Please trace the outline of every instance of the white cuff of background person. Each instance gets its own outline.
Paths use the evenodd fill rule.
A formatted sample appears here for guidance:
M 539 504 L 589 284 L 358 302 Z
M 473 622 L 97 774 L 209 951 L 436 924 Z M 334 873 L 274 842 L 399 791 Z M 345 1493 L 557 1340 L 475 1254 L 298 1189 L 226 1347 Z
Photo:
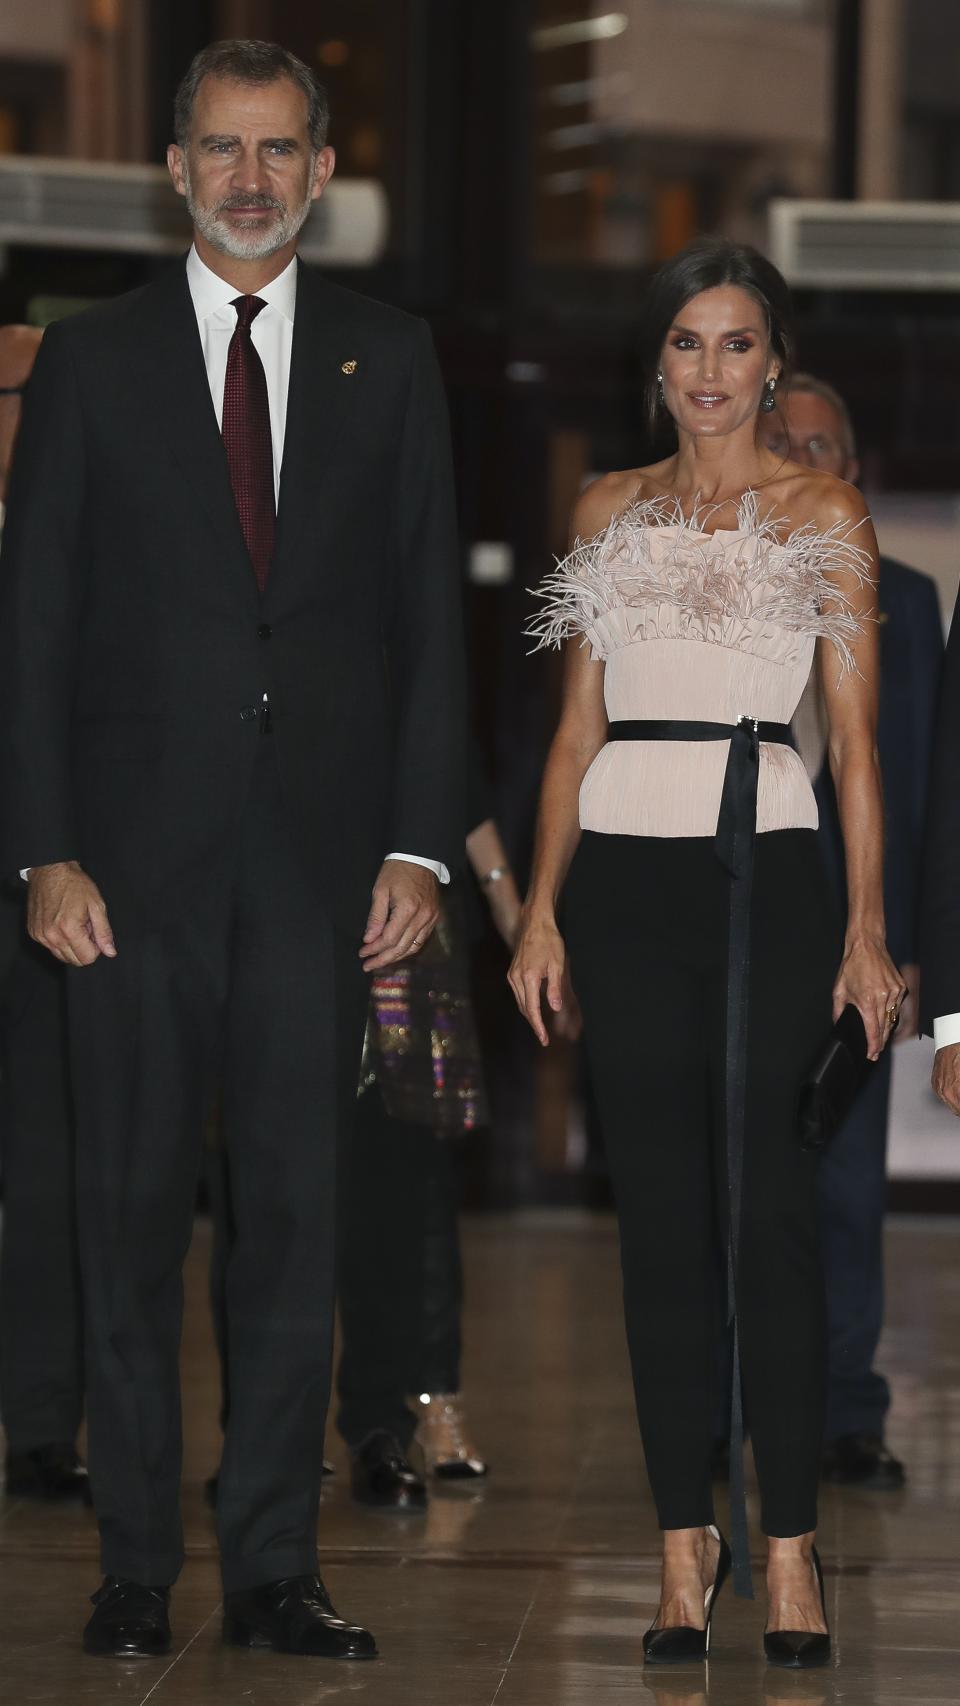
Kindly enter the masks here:
M 960 1043 L 960 1012 L 934 1018 L 934 1040 L 935 1050 Z

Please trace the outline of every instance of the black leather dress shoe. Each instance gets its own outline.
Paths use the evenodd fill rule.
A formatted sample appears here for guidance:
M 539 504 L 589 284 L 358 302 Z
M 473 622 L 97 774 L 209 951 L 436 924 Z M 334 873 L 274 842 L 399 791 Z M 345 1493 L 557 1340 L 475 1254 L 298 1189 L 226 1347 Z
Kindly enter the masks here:
M 353 1455 L 351 1463 L 351 1486 L 354 1499 L 362 1504 L 405 1514 L 423 1514 L 427 1505 L 426 1484 L 406 1459 L 396 1439 L 387 1432 L 378 1432 L 371 1435 Z
M 27 1497 L 56 1501 L 79 1498 L 90 1504 L 90 1492 L 87 1471 L 72 1445 L 50 1444 L 25 1452 L 8 1452 L 5 1467 L 5 1489 L 8 1496 Z
M 855 1433 L 843 1436 L 831 1442 L 825 1450 L 822 1466 L 822 1476 L 825 1481 L 833 1484 L 857 1486 L 867 1490 L 887 1491 L 898 1490 L 904 1486 L 906 1478 L 905 1466 L 886 1447 L 881 1437 Z
M 300 1576 L 224 1595 L 223 1638 L 228 1645 L 252 1648 L 266 1648 L 280 1653 L 341 1659 L 375 1659 L 378 1655 L 375 1640 L 369 1630 L 343 1622 L 337 1615 L 319 1576 Z
M 84 1631 L 83 1647 L 88 1654 L 126 1658 L 162 1656 L 170 1651 L 171 1635 L 168 1610 L 169 1589 L 149 1586 L 107 1575 L 101 1587 L 92 1597 L 95 1610 Z

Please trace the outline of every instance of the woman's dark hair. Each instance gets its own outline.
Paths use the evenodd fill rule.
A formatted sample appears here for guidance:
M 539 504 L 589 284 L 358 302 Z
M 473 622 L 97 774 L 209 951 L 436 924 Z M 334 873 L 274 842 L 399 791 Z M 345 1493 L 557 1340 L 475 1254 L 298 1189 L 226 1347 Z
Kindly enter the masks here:
M 779 270 L 756 249 L 721 239 L 706 238 L 695 240 L 662 265 L 651 280 L 645 302 L 641 338 L 641 352 L 647 414 L 651 428 L 656 428 L 659 403 L 658 371 L 661 354 L 669 329 L 684 306 L 701 292 L 721 286 L 735 286 L 748 292 L 764 309 L 772 351 L 781 363 L 781 381 L 788 380 L 794 349 L 793 305 L 789 289 Z

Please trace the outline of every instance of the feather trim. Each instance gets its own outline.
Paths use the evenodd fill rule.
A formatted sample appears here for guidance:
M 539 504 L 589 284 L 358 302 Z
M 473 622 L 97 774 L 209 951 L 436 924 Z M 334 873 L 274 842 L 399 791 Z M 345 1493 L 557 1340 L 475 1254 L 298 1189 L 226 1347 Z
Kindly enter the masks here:
M 868 554 L 849 540 L 855 524 L 841 522 L 822 532 L 811 521 L 781 537 L 784 521 L 760 517 L 757 493 L 749 489 L 739 503 L 736 529 L 705 532 L 702 525 L 723 506 L 696 506 L 691 517 L 685 517 L 678 498 L 662 497 L 631 504 L 591 541 L 579 540 L 533 593 L 545 605 L 524 630 L 537 644 L 533 649 L 556 647 L 575 633 L 592 640 L 600 656 L 605 650 L 596 633 L 598 621 L 614 611 L 664 605 L 679 611 L 684 638 L 718 639 L 717 625 L 733 620 L 832 640 L 845 670 L 855 668 L 851 645 L 862 630 L 864 617 L 831 577 L 829 570 L 850 572 L 859 586 L 870 583 Z

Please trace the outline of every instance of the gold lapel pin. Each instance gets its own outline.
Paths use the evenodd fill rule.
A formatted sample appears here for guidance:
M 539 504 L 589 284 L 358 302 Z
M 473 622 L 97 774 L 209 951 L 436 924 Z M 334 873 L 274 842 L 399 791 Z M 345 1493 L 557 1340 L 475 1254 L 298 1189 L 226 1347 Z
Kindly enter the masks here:
M 355 373 L 358 366 L 356 358 L 343 362 L 341 371 L 346 375 L 351 375 Z

